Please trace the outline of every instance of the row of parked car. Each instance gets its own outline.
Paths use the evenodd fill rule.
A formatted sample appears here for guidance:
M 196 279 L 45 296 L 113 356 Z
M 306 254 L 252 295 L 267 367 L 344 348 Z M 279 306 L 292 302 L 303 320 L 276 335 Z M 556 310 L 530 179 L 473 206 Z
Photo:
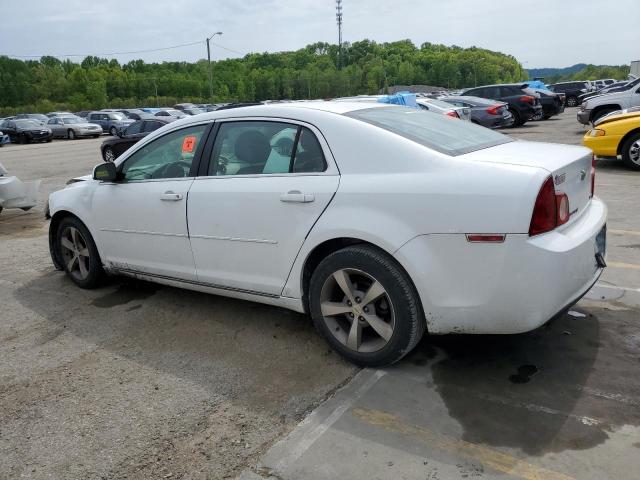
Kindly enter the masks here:
M 82 111 L 78 112 L 56 111 L 45 114 L 35 113 L 24 113 L 9 117 L 0 119 L 0 145 L 11 142 L 16 143 L 49 142 L 55 138 L 63 138 L 72 139 L 84 137 L 100 137 L 104 132 L 116 137 L 136 121 L 147 120 L 141 126 L 149 131 L 158 128 L 170 121 L 203 112 L 207 109 L 215 109 L 227 104 L 198 106 L 191 104 L 179 104 L 172 108 L 105 109 L 98 111 Z

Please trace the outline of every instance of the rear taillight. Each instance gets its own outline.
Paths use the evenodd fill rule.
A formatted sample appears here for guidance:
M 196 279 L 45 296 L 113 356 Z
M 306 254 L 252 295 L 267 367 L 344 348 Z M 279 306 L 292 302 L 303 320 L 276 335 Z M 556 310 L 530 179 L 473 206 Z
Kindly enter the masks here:
M 531 104 L 535 104 L 535 97 L 527 95 L 523 95 L 525 96 L 520 97 L 520 101 Z
M 492 115 L 499 115 L 503 105 L 499 104 L 498 105 L 494 105 L 486 108 L 486 112 Z
M 455 110 L 450 111 L 446 112 L 446 115 L 455 118 L 460 118 L 458 114 Z
M 595 183 L 596 163 L 596 159 L 594 154 L 592 157 L 591 178 L 591 193 L 590 197 L 594 197 L 595 187 Z
M 548 232 L 568 221 L 571 215 L 570 210 L 569 199 L 567 195 L 563 193 L 556 194 L 552 177 L 550 175 L 543 184 L 536 199 L 531 220 L 529 231 L 530 236 L 536 235 Z

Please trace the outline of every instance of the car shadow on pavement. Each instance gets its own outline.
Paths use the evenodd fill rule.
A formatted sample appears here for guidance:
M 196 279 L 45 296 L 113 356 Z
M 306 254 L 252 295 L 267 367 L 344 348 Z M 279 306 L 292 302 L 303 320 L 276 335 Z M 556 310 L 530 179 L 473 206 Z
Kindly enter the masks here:
M 94 290 L 80 290 L 60 272 L 49 272 L 18 288 L 14 295 L 22 305 L 47 319 L 52 328 L 82 338 L 85 345 L 96 345 L 98 350 L 135 362 L 148 371 L 168 373 L 207 390 L 213 395 L 236 401 L 245 406 L 285 414 L 288 420 L 299 420 L 322 392 L 331 390 L 355 373 L 356 369 L 332 352 L 315 330 L 308 317 L 285 309 L 128 279 L 114 278 L 104 287 Z
M 543 455 L 550 452 L 588 449 L 602 443 L 609 437 L 607 432 L 616 426 L 640 424 L 640 403 L 629 399 L 637 398 L 637 387 L 627 385 L 625 378 L 637 368 L 637 348 L 627 351 L 619 346 L 634 328 L 634 313 L 590 308 L 583 316 L 564 315 L 532 332 L 518 335 L 452 335 L 427 337 L 407 359 L 409 371 L 414 375 L 426 365 L 430 366 L 434 383 L 450 415 L 465 430 L 461 439 L 475 443 L 519 449 L 529 455 Z M 610 318 L 617 331 L 602 334 L 600 320 Z

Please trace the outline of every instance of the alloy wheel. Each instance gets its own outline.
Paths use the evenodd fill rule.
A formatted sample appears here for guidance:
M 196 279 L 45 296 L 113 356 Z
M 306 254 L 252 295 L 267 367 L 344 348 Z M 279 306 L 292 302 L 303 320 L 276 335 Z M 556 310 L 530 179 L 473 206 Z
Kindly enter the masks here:
M 115 159 L 115 155 L 112 149 L 110 148 L 106 148 L 104 153 L 105 161 L 109 162 L 113 162 Z
M 575 107 L 577 104 L 578 103 L 576 98 L 572 97 L 571 97 L 567 99 L 567 106 L 571 107 Z
M 634 164 L 639 165 L 640 165 L 640 139 L 638 139 L 630 145 L 629 150 L 629 158 Z
M 90 253 L 87 242 L 79 230 L 72 226 L 66 226 L 62 232 L 60 240 L 61 253 L 69 274 L 76 279 L 83 281 L 89 276 L 90 258 Z
M 351 350 L 358 352 L 375 352 L 385 347 L 393 335 L 395 324 L 395 318 L 394 309 L 389 295 L 381 283 L 372 276 L 360 270 L 354 269 L 340 269 L 326 279 L 321 290 L 320 307 L 324 321 L 332 335 L 341 343 Z

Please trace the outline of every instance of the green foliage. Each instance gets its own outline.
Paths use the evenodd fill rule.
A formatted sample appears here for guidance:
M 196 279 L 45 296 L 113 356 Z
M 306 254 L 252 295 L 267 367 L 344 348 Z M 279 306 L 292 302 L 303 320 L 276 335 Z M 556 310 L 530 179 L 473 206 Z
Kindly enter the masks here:
M 553 83 L 565 81 L 580 80 L 592 80 L 612 78 L 619 80 L 626 80 L 630 70 L 630 65 L 610 66 L 598 66 L 590 64 L 579 70 L 570 73 L 545 77 L 545 83 Z
M 240 59 L 230 59 L 212 63 L 214 98 L 209 98 L 208 63 L 202 60 L 195 63 L 180 62 L 148 63 L 138 59 L 122 65 L 117 61 L 87 56 L 80 64 L 44 56 L 38 61 L 22 61 L 0 55 L 0 112 L 5 115 L 22 111 L 79 110 L 94 108 L 169 105 L 180 102 L 259 101 L 269 99 L 292 99 L 327 98 L 360 94 L 376 94 L 395 84 L 422 84 L 452 88 L 459 88 L 482 84 L 519 81 L 526 78 L 526 73 L 514 57 L 474 47 L 466 49 L 426 43 L 418 47 L 408 40 L 380 44 L 367 39 L 342 46 L 342 69 L 338 69 L 338 45 L 319 42 L 296 51 L 272 53 L 251 53 Z

